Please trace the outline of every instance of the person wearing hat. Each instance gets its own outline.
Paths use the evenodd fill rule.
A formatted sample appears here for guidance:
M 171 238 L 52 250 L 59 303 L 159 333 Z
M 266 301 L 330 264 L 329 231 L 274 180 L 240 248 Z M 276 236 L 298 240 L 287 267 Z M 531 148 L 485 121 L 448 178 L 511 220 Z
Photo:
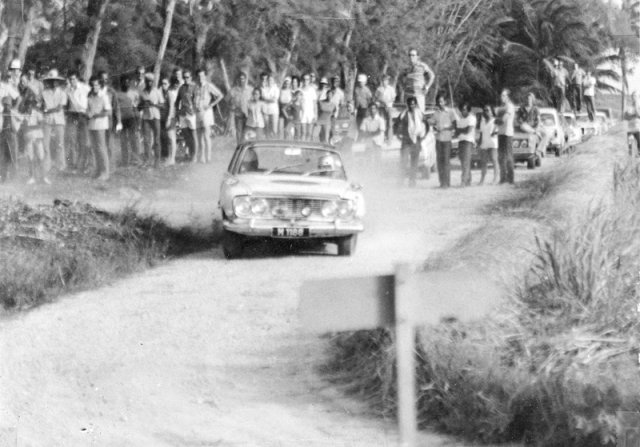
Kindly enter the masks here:
M 243 140 L 248 113 L 248 102 L 250 101 L 253 90 L 253 88 L 248 82 L 248 74 L 244 71 L 240 71 L 236 79 L 236 83 L 231 89 L 229 93 L 231 109 L 234 116 L 234 120 L 237 144 Z
M 382 76 L 382 83 L 376 90 L 374 95 L 379 107 L 380 114 L 384 118 L 388 135 L 384 137 L 387 139 L 391 131 L 390 115 L 396 96 L 396 88 L 390 84 L 390 76 L 386 74 Z
M 14 108 L 18 106 L 20 98 L 20 93 L 17 85 L 12 82 L 13 77 L 12 73 L 16 71 L 19 79 L 20 73 L 20 64 L 18 60 L 13 60 L 9 67 L 10 75 L 7 82 L 0 82 L 0 181 L 5 182 L 9 174 L 15 175 L 16 170 L 17 152 L 17 134 L 14 119 Z
M 61 77 L 56 69 L 51 69 L 43 80 L 44 88 L 41 95 L 44 118 L 43 135 L 43 142 L 45 154 L 45 168 L 47 171 L 53 166 L 59 171 L 63 171 L 67 169 L 67 156 L 65 153 L 65 127 L 66 123 L 64 110 L 68 103 L 68 97 L 62 86 L 66 83 L 66 79 Z M 55 139 L 55 145 L 52 145 L 52 139 Z
M 325 76 L 320 79 L 320 86 L 318 92 L 318 101 L 324 101 L 327 93 L 330 89 L 328 80 Z
M 284 140 L 285 136 L 285 130 L 289 125 L 289 121 L 287 117 L 286 110 L 289 105 L 293 100 L 293 91 L 291 87 L 291 77 L 286 76 L 280 89 L 280 93 L 278 101 L 279 109 L 278 132 L 278 137 Z
M 400 84 L 403 88 L 403 94 L 405 98 L 409 96 L 415 97 L 418 103 L 418 107 L 421 111 L 425 112 L 425 98 L 429 90 L 435 79 L 435 74 L 429 65 L 419 59 L 418 52 L 416 48 L 410 48 L 408 52 L 409 60 L 409 65 L 400 76 Z
M 360 129 L 362 123 L 368 112 L 368 108 L 373 99 L 373 95 L 367 85 L 368 76 L 362 73 L 357 75 L 357 84 L 354 89 L 354 104 L 356 111 L 356 120 L 357 128 Z
M 145 86 L 140 93 L 140 100 L 138 108 L 141 112 L 144 150 L 144 157 L 147 162 L 153 162 L 155 168 L 159 167 L 161 155 L 160 148 L 160 109 L 163 105 L 164 99 L 162 94 L 154 85 L 154 75 L 151 73 L 145 73 Z

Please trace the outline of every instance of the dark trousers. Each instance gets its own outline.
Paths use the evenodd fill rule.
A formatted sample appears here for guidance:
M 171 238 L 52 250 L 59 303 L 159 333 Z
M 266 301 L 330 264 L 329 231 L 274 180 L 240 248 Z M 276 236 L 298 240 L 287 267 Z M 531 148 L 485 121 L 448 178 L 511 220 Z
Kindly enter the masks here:
M 108 178 L 110 172 L 108 151 L 106 145 L 106 136 L 107 130 L 90 130 L 91 145 L 96 163 L 96 176 L 103 176 L 104 178 Z
M 572 110 L 579 112 L 581 111 L 582 99 L 582 86 L 579 84 L 571 84 L 569 87 L 569 92 L 568 96 Z
M 65 135 L 66 139 L 66 148 L 68 165 L 75 168 L 85 169 L 89 157 L 89 147 L 88 118 L 84 113 L 68 112 L 66 118 L 66 123 L 67 127 Z
M 514 183 L 514 161 L 512 145 L 513 136 L 498 135 L 498 160 L 500 168 L 500 183 Z
M 628 133 L 628 137 L 633 137 L 636 141 L 636 152 L 634 153 L 633 154 L 631 142 L 629 142 L 629 155 L 633 155 L 640 156 L 640 131 L 636 131 L 638 132 L 630 132 Z
M 242 142 L 244 138 L 244 134 L 247 120 L 245 115 L 243 114 L 239 114 L 241 115 L 235 114 L 234 117 L 235 128 L 236 136 L 237 143 L 238 143 Z
M 191 129 L 187 127 L 181 127 L 181 133 L 183 137 L 189 152 L 189 156 L 188 157 L 190 161 L 195 160 L 195 155 L 196 145 L 194 133 L 194 129 Z
M 122 118 L 122 130 L 120 135 L 122 156 L 122 166 L 128 166 L 134 159 L 139 162 L 140 156 L 140 147 L 139 123 L 137 118 Z
M 565 94 L 564 88 L 555 86 L 553 87 L 552 88 L 552 102 L 554 107 L 557 111 L 561 113 L 563 110 L 563 105 Z
M 9 175 L 16 176 L 17 154 L 17 134 L 10 127 L 3 129 L 0 133 L 0 181 L 5 182 Z M 6 120 L 8 115 L 5 115 Z
M 462 173 L 461 176 L 461 186 L 469 186 L 471 183 L 471 155 L 473 147 L 473 143 L 466 141 L 459 141 L 458 154 L 460 160 Z
M 436 146 L 437 166 L 439 181 L 441 187 L 450 187 L 450 157 L 452 144 L 451 141 L 436 141 Z
M 586 95 L 583 97 L 586 109 L 590 120 L 593 121 L 595 116 L 594 97 L 589 95 Z

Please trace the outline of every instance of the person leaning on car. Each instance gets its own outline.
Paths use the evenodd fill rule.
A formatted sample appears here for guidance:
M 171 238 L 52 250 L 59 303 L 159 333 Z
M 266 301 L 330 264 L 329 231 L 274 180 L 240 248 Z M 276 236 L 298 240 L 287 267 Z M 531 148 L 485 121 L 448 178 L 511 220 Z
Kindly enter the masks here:
M 537 152 L 544 153 L 548 142 L 548 137 L 544 129 L 540 125 L 540 117 L 539 110 L 536 105 L 536 100 L 534 92 L 530 92 L 527 96 L 526 104 L 521 106 L 516 113 L 515 121 L 517 126 L 520 131 L 531 135 L 532 136 L 536 134 L 537 138 L 531 138 L 529 142 L 537 141 Z

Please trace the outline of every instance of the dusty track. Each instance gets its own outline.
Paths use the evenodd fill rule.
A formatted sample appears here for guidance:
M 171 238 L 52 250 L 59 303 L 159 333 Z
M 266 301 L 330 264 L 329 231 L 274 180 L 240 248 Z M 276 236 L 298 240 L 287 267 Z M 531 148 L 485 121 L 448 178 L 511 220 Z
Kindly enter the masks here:
M 478 171 L 474 171 L 474 187 L 463 189 L 455 187 L 445 191 L 436 188 L 437 178 L 420 182 L 418 189 L 398 188 L 388 172 L 377 176 L 352 168 L 352 177 L 364 183 L 368 206 L 367 229 L 359 241 L 355 257 L 337 258 L 328 251 L 302 254 L 280 253 L 274 256 L 260 246 L 246 259 L 226 262 L 218 248 L 173 261 L 98 290 L 75 294 L 34 310 L 0 320 L 0 439 L 17 439 L 19 446 L 321 446 L 392 446 L 398 440 L 394 422 L 369 417 L 363 407 L 323 381 L 314 371 L 323 356 L 324 339 L 303 334 L 296 317 L 299 287 L 305 279 L 388 273 L 398 261 L 418 263 L 486 222 L 479 208 L 499 195 L 509 194 L 510 186 L 476 186 Z M 217 198 L 217 187 L 226 153 L 215 166 L 195 166 L 175 177 L 176 185 L 142 192 L 128 186 L 108 187 L 97 195 L 78 187 L 25 192 L 8 190 L 35 202 L 65 193 L 70 197 L 94 197 L 93 203 L 113 209 L 134 201 L 176 223 L 193 222 L 204 226 L 210 222 Z M 465 445 L 437 435 L 423 434 L 420 444 L 426 446 Z M 518 179 L 531 174 L 521 167 L 517 169 Z M 459 171 L 453 172 L 454 184 L 459 183 Z

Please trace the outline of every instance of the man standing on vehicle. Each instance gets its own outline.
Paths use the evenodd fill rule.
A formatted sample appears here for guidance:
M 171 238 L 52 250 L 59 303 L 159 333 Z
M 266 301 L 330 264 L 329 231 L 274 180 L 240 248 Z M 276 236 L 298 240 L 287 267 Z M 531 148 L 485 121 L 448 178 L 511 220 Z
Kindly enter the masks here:
M 536 152 L 543 154 L 545 153 L 548 142 L 548 137 L 544 129 L 540 127 L 539 110 L 536 105 L 535 93 L 531 92 L 527 96 L 527 102 L 519 108 L 516 114 L 516 124 L 520 131 L 525 133 L 530 134 L 530 144 L 537 141 Z
M 569 92 L 568 96 L 572 110 L 578 113 L 581 111 L 582 99 L 582 86 L 585 74 L 584 70 L 575 62 L 574 68 L 569 78 Z
M 416 48 L 410 48 L 408 52 L 410 60 L 410 65 L 403 73 L 401 77 L 401 84 L 404 90 L 403 93 L 405 98 L 413 96 L 418 100 L 418 107 L 423 113 L 425 110 L 425 98 L 429 90 L 435 79 L 435 75 L 429 65 L 424 62 L 419 60 Z
M 514 127 L 515 107 L 510 98 L 510 90 L 504 89 L 500 94 L 501 106 L 496 111 L 498 127 L 498 157 L 500 168 L 500 183 L 514 183 L 514 161 L 512 143 L 514 132 Z
M 595 95 L 596 79 L 592 74 L 591 70 L 587 70 L 585 76 L 583 80 L 583 97 L 585 105 L 590 121 L 594 121 L 595 115 L 594 97 Z
M 553 85 L 552 90 L 552 101 L 555 109 L 560 113 L 562 113 L 564 105 L 565 92 L 567 77 L 566 69 L 563 68 L 562 62 L 557 59 L 554 59 L 554 66 L 552 72 Z

